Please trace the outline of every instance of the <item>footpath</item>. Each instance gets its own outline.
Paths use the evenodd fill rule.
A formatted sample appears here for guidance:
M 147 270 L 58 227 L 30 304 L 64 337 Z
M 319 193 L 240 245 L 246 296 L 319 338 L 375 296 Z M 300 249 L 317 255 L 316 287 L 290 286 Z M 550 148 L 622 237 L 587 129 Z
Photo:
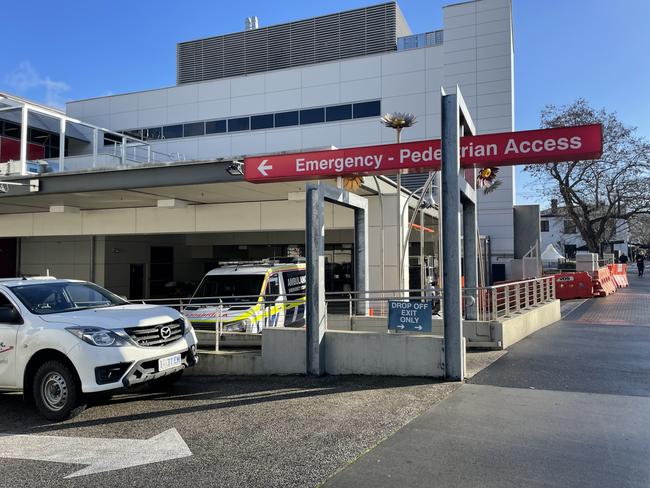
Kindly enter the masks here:
M 639 278 L 629 273 L 630 286 L 608 297 L 591 299 L 572 309 L 561 321 L 538 332 L 511 347 L 505 355 L 472 378 L 451 395 L 328 480 L 326 487 L 543 487 L 650 487 L 650 276 Z

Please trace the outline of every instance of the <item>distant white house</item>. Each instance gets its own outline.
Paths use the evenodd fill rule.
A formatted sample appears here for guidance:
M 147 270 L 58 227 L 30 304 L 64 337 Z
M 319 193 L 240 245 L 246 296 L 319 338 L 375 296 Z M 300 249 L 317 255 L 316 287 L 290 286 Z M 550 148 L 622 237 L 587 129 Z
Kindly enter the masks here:
M 557 200 L 553 199 L 551 203 L 551 207 L 541 212 L 541 249 L 545 249 L 549 244 L 553 244 L 564 256 L 570 259 L 574 257 L 577 251 L 586 251 L 587 247 L 579 232 L 576 227 L 575 223 L 566 215 L 566 211 L 564 207 L 558 207 Z M 608 252 L 618 254 L 628 254 L 628 249 L 630 234 L 629 225 L 625 222 L 621 221 L 617 228 L 616 234 L 612 240 L 604 245 L 603 252 Z

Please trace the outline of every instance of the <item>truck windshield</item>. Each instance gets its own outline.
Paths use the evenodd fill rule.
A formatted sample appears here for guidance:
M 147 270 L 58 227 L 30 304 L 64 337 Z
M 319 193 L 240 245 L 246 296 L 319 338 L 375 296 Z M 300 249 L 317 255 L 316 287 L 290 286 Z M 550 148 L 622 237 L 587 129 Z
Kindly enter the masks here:
M 13 286 L 11 290 L 32 313 L 41 315 L 74 311 L 85 309 L 105 307 L 128 304 L 128 302 L 92 283 L 72 282 L 57 282 L 44 284 L 29 284 Z
M 218 297 L 222 298 L 224 302 L 251 302 L 256 301 L 261 292 L 264 275 L 252 274 L 245 275 L 210 275 L 205 277 L 191 300 L 191 304 L 211 303 L 215 302 L 214 298 Z

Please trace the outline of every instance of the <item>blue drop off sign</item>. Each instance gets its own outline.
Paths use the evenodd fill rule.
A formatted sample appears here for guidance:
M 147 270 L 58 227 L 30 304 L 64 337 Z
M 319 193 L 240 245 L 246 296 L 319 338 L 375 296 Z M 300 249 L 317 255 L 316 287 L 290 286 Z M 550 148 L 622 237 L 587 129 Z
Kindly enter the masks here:
M 422 332 L 432 333 L 432 312 L 431 301 L 424 302 L 416 301 L 412 302 L 394 300 L 396 301 L 389 301 L 389 309 L 388 326 L 389 330 L 401 331 Z

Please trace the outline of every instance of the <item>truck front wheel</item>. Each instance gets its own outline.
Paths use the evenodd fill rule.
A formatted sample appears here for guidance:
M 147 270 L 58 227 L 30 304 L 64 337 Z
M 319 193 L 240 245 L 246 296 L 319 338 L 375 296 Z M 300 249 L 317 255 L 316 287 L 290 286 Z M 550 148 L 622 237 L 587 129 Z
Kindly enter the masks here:
M 86 405 L 82 400 L 82 394 L 76 376 L 69 366 L 59 360 L 50 360 L 41 365 L 34 376 L 33 389 L 33 399 L 36 407 L 40 414 L 48 420 L 61 421 L 74 417 L 83 411 Z

